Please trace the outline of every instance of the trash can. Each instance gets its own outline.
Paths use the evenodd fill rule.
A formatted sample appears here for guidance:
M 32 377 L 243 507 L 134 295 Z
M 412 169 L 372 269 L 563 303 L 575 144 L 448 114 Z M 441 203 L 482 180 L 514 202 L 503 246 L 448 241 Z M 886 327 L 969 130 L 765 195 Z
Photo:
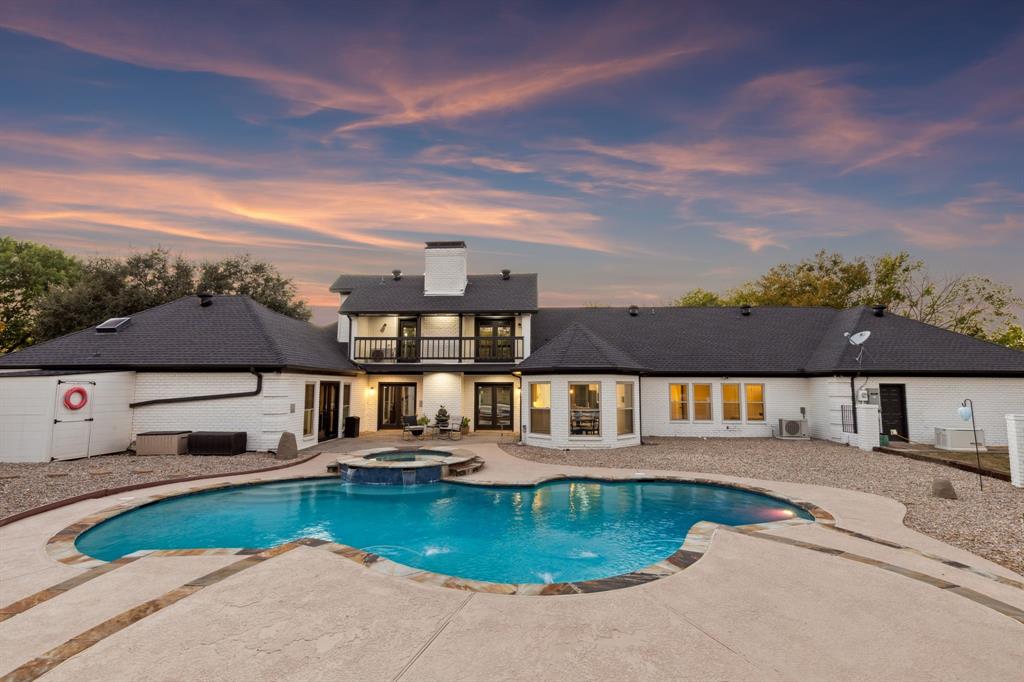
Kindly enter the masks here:
M 359 436 L 360 418 L 357 416 L 348 416 L 344 421 L 343 438 L 355 438 Z

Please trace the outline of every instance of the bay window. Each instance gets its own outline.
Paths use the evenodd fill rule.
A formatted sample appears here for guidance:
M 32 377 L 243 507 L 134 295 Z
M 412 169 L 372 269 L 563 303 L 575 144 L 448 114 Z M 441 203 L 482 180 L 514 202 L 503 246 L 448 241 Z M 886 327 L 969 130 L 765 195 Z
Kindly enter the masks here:
M 616 387 L 617 429 L 617 435 L 626 435 L 634 433 L 634 415 L 633 382 L 617 382 Z
M 537 434 L 550 434 L 551 409 L 550 411 L 550 383 L 530 383 L 530 432 Z
M 600 383 L 569 383 L 569 434 L 575 436 L 600 436 Z

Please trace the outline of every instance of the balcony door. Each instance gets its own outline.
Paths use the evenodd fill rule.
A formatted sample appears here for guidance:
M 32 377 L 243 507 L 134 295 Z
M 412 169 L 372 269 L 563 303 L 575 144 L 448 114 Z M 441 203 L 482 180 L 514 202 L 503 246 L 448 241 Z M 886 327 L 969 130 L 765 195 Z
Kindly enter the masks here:
M 415 362 L 419 360 L 418 343 L 418 320 L 414 318 L 400 319 L 398 322 L 398 356 L 397 358 L 399 362 Z
M 514 333 L 515 323 L 514 318 L 478 318 L 476 320 L 476 360 L 485 362 L 506 361 L 515 361 L 515 344 Z
M 512 430 L 513 424 L 513 383 L 476 383 L 475 388 L 475 428 L 479 430 L 484 429 L 503 429 Z
M 378 415 L 378 429 L 402 428 L 402 418 L 406 416 L 416 416 L 416 383 L 379 383 Z

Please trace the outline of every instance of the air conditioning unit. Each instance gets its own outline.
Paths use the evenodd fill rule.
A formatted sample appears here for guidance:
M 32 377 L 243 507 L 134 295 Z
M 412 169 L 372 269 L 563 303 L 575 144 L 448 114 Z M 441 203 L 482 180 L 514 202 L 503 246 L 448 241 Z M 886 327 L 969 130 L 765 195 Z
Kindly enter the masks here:
M 371 351 L 371 361 L 376 362 L 382 362 L 384 359 L 384 351 L 381 349 L 375 349 Z
M 809 439 L 807 424 L 806 420 L 792 420 L 780 418 L 778 426 L 778 438 Z
M 947 428 L 935 427 L 935 445 L 937 449 L 953 451 L 975 451 L 974 431 L 969 428 Z M 977 429 L 977 443 L 979 451 L 987 451 L 985 445 L 984 430 Z

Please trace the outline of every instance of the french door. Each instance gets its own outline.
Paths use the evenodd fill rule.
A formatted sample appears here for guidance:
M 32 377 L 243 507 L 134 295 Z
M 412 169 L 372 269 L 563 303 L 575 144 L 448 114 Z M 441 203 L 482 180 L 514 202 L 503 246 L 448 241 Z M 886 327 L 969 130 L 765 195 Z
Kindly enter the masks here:
M 340 384 L 336 382 L 320 382 L 320 396 L 318 416 L 318 441 L 322 441 L 337 438 L 339 434 L 339 416 L 338 409 Z
M 480 361 L 513 361 L 515 356 L 514 318 L 477 318 L 476 320 L 477 349 L 475 360 Z
M 503 429 L 512 430 L 514 421 L 513 396 L 513 383 L 476 383 L 475 388 L 475 416 L 474 423 L 476 429 Z
M 416 416 L 416 383 L 379 383 L 378 413 L 378 429 L 402 428 L 402 418 L 408 416 Z
M 418 321 L 415 319 L 400 319 L 398 323 L 398 361 L 403 362 L 414 362 L 418 361 Z

